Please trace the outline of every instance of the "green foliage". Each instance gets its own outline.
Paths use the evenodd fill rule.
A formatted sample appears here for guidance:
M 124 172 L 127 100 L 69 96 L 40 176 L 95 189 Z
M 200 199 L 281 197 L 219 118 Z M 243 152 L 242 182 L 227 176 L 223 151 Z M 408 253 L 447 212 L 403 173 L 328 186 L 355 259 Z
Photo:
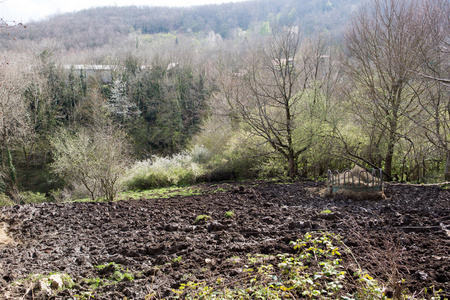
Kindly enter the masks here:
M 118 180 L 128 164 L 128 145 L 125 134 L 110 125 L 96 128 L 92 130 L 85 128 L 78 128 L 75 132 L 65 129 L 59 130 L 51 139 L 52 150 L 54 161 L 51 165 L 54 172 L 66 180 L 81 183 L 89 192 L 92 200 L 94 200 L 99 192 L 109 201 L 113 200 L 117 193 L 119 188 Z
M 117 200 L 128 199 L 139 199 L 143 198 L 147 199 L 164 198 L 170 198 L 176 196 L 186 196 L 199 195 L 205 192 L 193 186 L 194 187 L 184 187 L 162 188 L 158 189 L 146 190 L 126 191 L 118 194 Z
M 308 233 L 301 239 L 291 242 L 298 254 L 280 254 L 276 256 L 259 254 L 249 255 L 244 259 L 234 257 L 230 258 L 235 264 L 240 263 L 243 267 L 241 275 L 229 283 L 219 277 L 206 281 L 181 283 L 178 289 L 173 289 L 176 298 L 185 299 L 290 299 L 345 299 L 349 300 L 364 299 L 371 299 L 390 300 L 384 293 L 383 286 L 366 272 L 357 269 L 352 275 L 346 271 L 351 267 L 342 265 L 341 254 L 338 246 L 344 246 L 339 237 L 329 233 Z M 409 295 L 404 294 L 400 299 L 410 299 Z M 351 255 L 347 247 L 346 252 Z
M 7 161 L 10 179 L 13 186 L 17 186 L 18 183 L 16 170 L 14 165 L 12 159 L 11 153 L 8 147 L 6 147 Z
M 153 148 L 153 153 L 172 154 L 182 151 L 195 133 L 200 132 L 200 126 L 207 111 L 206 103 L 208 91 L 202 76 L 195 73 L 191 67 L 184 67 L 169 61 L 156 58 L 151 69 L 144 71 L 129 82 L 129 99 L 140 110 L 140 116 L 135 120 L 126 124 L 127 130 L 136 142 L 135 148 L 137 153 L 146 153 L 149 147 Z
M 169 157 L 160 157 L 154 156 L 152 160 L 137 162 L 128 170 L 123 180 L 123 184 L 130 190 L 135 189 L 142 190 L 173 186 L 194 184 L 199 176 L 200 176 L 204 173 L 202 166 L 197 163 L 199 157 L 195 156 L 188 152 L 182 152 L 182 153 Z
M 1 175 L 1 171 L 0 173 L 0 193 L 2 193 L 6 191 L 6 184 L 4 180 Z
M 37 203 L 41 203 L 48 202 L 48 200 L 45 195 L 38 192 L 35 193 L 30 191 L 26 191 L 24 192 L 20 192 L 18 197 L 19 197 L 21 203 L 26 204 Z
M 3 193 L 0 192 L 0 207 L 3 206 L 11 206 L 15 204 L 8 196 Z
M 235 218 L 236 216 L 236 214 L 232 211 L 227 211 L 224 215 L 225 218 Z
M 212 218 L 210 217 L 212 216 L 206 215 L 198 215 L 194 221 L 193 225 L 194 224 L 198 224 L 202 222 L 204 222 Z
M 256 177 L 255 170 L 255 166 L 259 164 L 261 157 L 257 154 L 260 154 L 257 147 L 257 143 L 254 137 L 250 133 L 244 132 L 237 132 L 227 143 L 222 159 L 218 164 L 219 168 L 228 170 L 234 173 L 236 178 L 249 178 Z
M 265 21 L 267 22 L 263 22 L 261 27 L 260 30 L 260 35 L 264 36 L 271 35 L 272 33 L 272 29 L 271 29 L 269 21 Z
M 95 266 L 99 271 L 100 269 L 100 275 L 101 273 L 103 279 L 99 281 L 97 281 L 100 286 L 108 285 L 112 283 L 116 283 L 124 281 L 133 281 L 134 277 L 132 273 L 130 273 L 128 269 L 126 269 L 122 266 L 114 262 L 112 262 L 107 264 Z
M 280 155 L 273 154 L 269 159 L 264 161 L 260 164 L 255 165 L 254 168 L 255 172 L 257 173 L 259 178 L 278 178 L 283 181 L 287 181 L 289 179 L 285 161 Z
M 8 176 L 0 180 L 0 192 L 11 194 L 11 185 L 15 184 L 18 189 L 46 193 L 66 186 L 72 191 L 84 183 L 64 171 L 59 172 L 59 181 L 46 175 L 53 158 L 49 153 L 49 141 L 60 126 L 70 128 L 91 127 L 110 121 L 119 122 L 129 138 L 133 140 L 134 156 L 140 159 L 152 158 L 155 154 L 161 157 L 171 157 L 192 145 L 205 145 L 195 149 L 201 152 L 190 154 L 201 171 L 174 168 L 167 172 L 146 172 L 129 180 L 131 188 L 145 189 L 155 187 L 189 184 L 200 181 L 217 181 L 261 177 L 285 178 L 288 170 L 283 155 L 274 155 L 268 144 L 251 135 L 256 131 L 244 127 L 235 102 L 237 98 L 249 100 L 247 91 L 238 84 L 240 76 L 249 70 L 249 54 L 266 40 L 276 28 L 291 26 L 292 33 L 298 29 L 307 32 L 303 37 L 320 38 L 312 33 L 320 31 L 338 32 L 337 41 L 342 36 L 343 24 L 356 1 L 312 1 L 307 3 L 292 0 L 273 1 L 258 6 L 251 2 L 211 7 L 198 7 L 188 11 L 181 9 L 163 10 L 159 8 L 143 9 L 135 8 L 96 9 L 98 27 L 82 20 L 87 12 L 80 12 L 75 25 L 63 16 L 58 19 L 58 31 L 38 30 L 42 34 L 63 34 L 56 43 L 49 42 L 43 49 L 40 44 L 29 48 L 39 51 L 15 60 L 23 65 L 11 69 L 23 71 L 16 74 L 2 67 L 9 86 L 17 86 L 17 96 L 20 100 L 21 122 L 4 120 L 12 124 L 3 134 L 10 141 L 11 153 L 2 150 L 2 170 Z M 377 117 L 367 118 L 375 111 L 369 108 L 361 84 L 353 84 L 340 69 L 328 74 L 327 68 L 341 67 L 332 48 L 321 53 L 302 37 L 301 57 L 292 64 L 301 72 L 301 60 L 312 62 L 304 58 L 312 51 L 318 59 L 317 69 L 308 73 L 308 78 L 315 77 L 304 86 L 304 92 L 292 95 L 301 98 L 300 104 L 291 107 L 295 112 L 292 125 L 277 127 L 295 128 L 293 136 L 296 149 L 310 148 L 294 160 L 300 176 L 317 179 L 326 174 L 327 169 L 345 170 L 349 160 L 362 160 L 380 167 L 386 163 L 388 128 L 391 105 Z M 400 120 L 392 165 L 393 180 L 413 182 L 441 182 L 448 140 L 444 137 L 434 137 L 445 142 L 442 146 L 424 132 L 440 132 L 432 124 L 444 129 L 447 118 L 445 112 L 424 106 L 417 114 L 419 122 L 415 124 L 410 116 L 404 115 Z M 104 194 L 104 198 L 113 199 L 119 188 L 112 179 L 102 182 L 90 175 L 85 181 L 92 199 Z M 93 70 L 85 71 L 64 66 L 69 49 L 74 46 L 78 49 L 88 48 L 93 51 L 81 52 L 67 61 L 76 64 L 86 63 L 87 56 L 92 63 L 115 66 L 109 74 Z M 411 100 L 411 109 L 435 102 L 441 91 L 433 88 L 422 94 L 420 103 Z M 115 50 L 118 39 L 137 49 L 121 51 L 112 51 L 106 56 L 95 48 L 111 41 L 110 49 Z M 73 36 L 60 26 L 85 28 L 90 25 L 89 36 Z M 1 44 L 12 49 L 5 56 L 22 55 L 22 50 Z M 418 89 L 415 83 L 426 84 L 423 80 L 414 80 L 407 90 Z M 104 174 L 109 172 L 117 164 L 103 164 Z M 225 39 L 212 44 L 211 37 L 219 34 Z M 223 83 L 229 75 L 231 90 Z M 268 81 L 269 87 L 280 78 Z M 28 38 L 16 31 L 21 40 Z M 19 112 L 19 105 L 14 105 L 15 113 Z M 45 24 L 57 22 L 50 18 Z M 274 116 L 281 116 L 280 111 L 275 111 Z M 368 92 L 380 93 L 376 88 Z M 155 11 L 149 20 L 149 11 Z M 85 147 L 86 153 L 94 147 Z
M 34 282 L 43 281 L 51 285 L 50 275 L 59 275 L 63 283 L 58 290 L 54 290 L 52 296 L 56 296 L 60 292 L 68 289 L 70 290 L 83 285 L 83 292 L 79 294 L 75 294 L 73 299 L 91 299 L 95 294 L 97 289 L 107 286 L 115 285 L 124 282 L 129 282 L 135 279 L 133 274 L 127 269 L 116 263 L 112 262 L 107 264 L 95 266 L 99 273 L 100 277 L 80 278 L 74 279 L 69 274 L 63 273 L 50 273 L 49 275 L 39 274 L 33 274 L 26 278 L 14 282 L 15 285 L 24 285 L 29 286 L 29 282 Z M 88 288 L 86 291 L 86 285 Z
M 288 22 L 291 24 L 293 24 L 296 19 L 297 19 L 298 13 L 295 8 L 294 6 L 290 11 L 288 15 Z
M 196 145 L 190 150 L 190 154 L 192 157 L 192 161 L 199 164 L 206 164 L 210 162 L 213 156 L 213 154 L 207 148 L 203 146 Z
M 207 166 L 209 179 L 213 181 L 217 181 L 254 178 L 258 177 L 262 165 L 270 160 L 267 154 L 270 150 L 266 146 L 268 145 L 262 145 L 261 140 L 249 132 L 242 130 L 237 130 L 228 133 L 223 139 L 216 138 L 211 142 L 219 144 L 217 145 L 208 142 L 210 148 L 215 149 L 210 151 L 216 154 Z M 200 138 L 196 141 L 200 141 L 204 138 Z
M 55 275 L 60 278 L 62 282 L 62 286 L 59 286 L 58 289 L 52 289 L 52 295 L 49 297 L 54 297 L 59 292 L 67 289 L 71 289 L 75 287 L 75 283 L 73 279 L 69 274 L 56 272 L 52 272 L 47 275 L 43 274 L 31 274 L 26 278 L 17 280 L 11 284 L 14 285 L 23 285 L 29 287 L 31 283 L 42 282 L 46 284 L 50 287 L 54 279 L 50 276 Z
M 171 260 L 175 263 L 178 263 L 182 261 L 182 257 L 180 256 L 177 257 Z

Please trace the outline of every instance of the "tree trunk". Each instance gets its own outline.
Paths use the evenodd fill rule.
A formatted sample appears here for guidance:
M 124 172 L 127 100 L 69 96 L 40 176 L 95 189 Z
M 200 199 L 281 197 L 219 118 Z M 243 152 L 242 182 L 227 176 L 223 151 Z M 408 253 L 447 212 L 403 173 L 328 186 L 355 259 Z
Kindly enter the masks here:
M 392 111 L 392 119 L 394 119 L 390 122 L 389 131 L 389 136 L 387 148 L 387 152 L 385 158 L 385 173 L 388 177 L 388 180 L 392 180 L 392 166 L 394 153 L 394 149 L 396 142 L 395 137 L 396 139 L 395 135 L 397 131 L 397 115 L 396 111 Z
M 385 173 L 390 181 L 392 178 L 392 166 L 394 150 L 394 142 L 391 140 L 390 139 L 388 146 L 387 152 L 385 158 Z
M 294 151 L 290 151 L 288 155 L 289 171 L 289 177 L 293 179 L 298 175 L 298 167 L 297 160 L 293 152 Z
M 450 150 L 448 150 L 447 153 L 445 168 L 445 179 L 446 181 L 450 181 Z
M 7 147 L 6 152 L 7 150 L 7 158 L 9 173 L 11 181 L 14 187 L 15 186 L 18 184 L 18 183 L 16 170 L 12 160 L 12 156 L 10 151 Z

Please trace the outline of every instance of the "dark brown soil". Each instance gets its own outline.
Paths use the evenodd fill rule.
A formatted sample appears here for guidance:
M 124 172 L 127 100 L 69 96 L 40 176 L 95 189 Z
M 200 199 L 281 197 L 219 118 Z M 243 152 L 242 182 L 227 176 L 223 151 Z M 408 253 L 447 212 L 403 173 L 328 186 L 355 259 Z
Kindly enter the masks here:
M 322 183 L 310 182 L 298 182 L 291 184 L 279 184 L 271 182 L 250 182 L 216 185 L 201 185 L 205 191 L 202 195 L 149 200 L 145 199 L 105 203 L 39 204 L 1 208 L 0 221 L 7 224 L 9 237 L 15 242 L 0 246 L 0 299 L 31 299 L 24 285 L 10 284 L 31 274 L 67 273 L 75 279 L 99 277 L 99 270 L 93 266 L 114 262 L 122 265 L 137 275 L 137 279 L 98 289 L 95 299 L 143 299 L 152 290 L 157 292 L 158 297 L 170 297 L 172 289 L 189 280 L 204 280 L 219 275 L 223 278 L 232 278 L 234 270 L 229 258 L 238 256 L 245 257 L 247 253 L 275 254 L 294 251 L 288 242 L 302 237 L 308 231 L 326 230 L 341 235 L 346 245 L 350 247 L 362 268 L 368 269 L 372 276 L 383 280 L 396 269 L 405 280 L 404 286 L 412 292 L 419 292 L 432 286 L 443 291 L 443 295 L 450 297 L 450 191 L 436 186 L 385 185 L 386 200 L 374 201 L 359 201 L 344 199 L 331 199 L 321 196 Z M 80 284 L 71 289 L 59 292 L 55 299 L 66 299 L 87 289 Z M 193 225 L 197 215 L 209 215 L 212 219 Z M 227 211 L 233 211 L 237 217 L 233 219 L 224 216 Z M 212 193 L 221 187 L 224 191 Z

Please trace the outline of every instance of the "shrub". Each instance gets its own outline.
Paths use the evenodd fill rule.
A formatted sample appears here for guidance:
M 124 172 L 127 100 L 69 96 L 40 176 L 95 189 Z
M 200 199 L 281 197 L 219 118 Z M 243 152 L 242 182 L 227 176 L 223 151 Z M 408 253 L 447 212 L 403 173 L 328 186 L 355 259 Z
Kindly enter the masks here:
M 190 153 L 192 157 L 192 161 L 199 164 L 205 164 L 211 161 L 213 157 L 213 153 L 207 149 L 207 148 L 202 145 L 195 145 L 190 152 Z
M 63 129 L 56 133 L 50 141 L 52 146 L 52 152 L 54 160 L 52 166 L 53 172 L 67 179 L 77 183 L 81 183 L 89 192 L 91 199 L 94 200 L 99 191 L 108 200 L 113 200 L 118 191 L 118 180 L 127 166 L 129 151 L 129 146 L 125 134 L 118 129 L 111 125 L 103 125 L 93 129 L 85 128 L 79 128 L 75 131 L 71 131 Z
M 220 181 L 242 179 L 246 179 L 260 177 L 259 170 L 263 164 L 267 161 L 268 156 L 267 154 L 272 151 L 265 146 L 259 138 L 245 131 L 241 130 L 228 135 L 225 140 L 217 141 L 217 143 L 223 144 L 220 148 L 222 152 L 215 153 L 206 166 L 207 171 L 204 180 L 213 181 Z M 219 146 L 212 145 L 213 149 Z
M 199 155 L 195 156 L 188 152 L 182 152 L 182 153 L 169 157 L 159 157 L 155 156 L 150 160 L 136 162 L 133 167 L 129 169 L 122 182 L 129 189 L 136 189 L 140 190 L 157 188 L 180 185 L 189 185 L 197 182 L 197 178 L 203 174 L 203 167 L 194 160 L 199 160 Z
M 3 206 L 10 206 L 14 205 L 14 203 L 8 196 L 3 193 L 0 193 L 0 207 Z
M 203 180 L 214 181 L 218 181 L 253 178 L 259 177 L 259 170 L 261 165 L 268 161 L 269 154 L 274 151 L 261 138 L 245 130 L 237 123 L 233 122 L 229 119 L 218 116 L 214 117 L 206 121 L 201 132 L 193 138 L 193 142 L 197 145 L 203 145 L 198 149 L 207 149 L 207 155 L 202 157 L 208 158 L 200 162 L 205 164 L 206 171 Z
M 274 156 L 269 160 L 265 161 L 262 163 L 255 166 L 255 170 L 260 178 L 278 178 L 284 181 L 288 180 L 288 175 L 285 162 L 281 157 L 277 155 L 278 156 Z
M 26 204 L 37 203 L 41 203 L 48 202 L 48 200 L 45 195 L 38 192 L 35 193 L 30 191 L 27 191 L 23 192 L 19 192 L 18 196 L 20 200 L 21 203 Z

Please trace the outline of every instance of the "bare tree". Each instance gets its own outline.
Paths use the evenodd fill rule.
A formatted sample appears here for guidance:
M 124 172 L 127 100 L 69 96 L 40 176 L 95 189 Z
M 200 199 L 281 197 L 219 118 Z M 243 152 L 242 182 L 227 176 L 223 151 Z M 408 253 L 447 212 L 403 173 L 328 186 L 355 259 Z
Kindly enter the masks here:
M 29 128 L 27 120 L 26 108 L 21 96 L 23 90 L 20 78 L 21 78 L 19 70 L 21 69 L 19 60 L 13 60 L 13 63 L 8 63 L 6 60 L 0 61 L 0 153 L 1 151 L 0 161 L 3 168 L 7 170 L 10 188 L 17 188 L 18 182 L 11 152 L 13 145 L 20 144 L 20 140 L 27 136 L 29 132 Z
M 445 179 L 450 182 L 450 96 L 449 98 L 450 87 L 450 5 L 448 1 L 442 0 L 429 0 L 424 2 L 423 6 L 419 8 L 424 16 L 422 20 L 428 28 L 430 33 L 427 46 L 422 49 L 420 58 L 418 57 L 422 64 L 422 70 L 412 71 L 417 80 L 423 82 L 426 88 L 419 100 L 423 113 L 421 117 L 411 118 L 422 130 L 423 134 L 426 138 L 446 159 L 445 168 Z
M 298 160 L 301 154 L 308 150 L 312 143 L 316 128 L 306 126 L 308 118 L 311 118 L 316 105 L 314 96 L 309 93 L 314 90 L 315 78 L 319 73 L 322 60 L 327 51 L 326 42 L 322 39 L 315 41 L 303 40 L 295 28 L 285 28 L 274 34 L 266 47 L 261 49 L 250 60 L 248 69 L 243 77 L 243 85 L 245 89 L 237 101 L 239 111 L 242 118 L 251 128 L 254 134 L 258 135 L 271 145 L 274 150 L 282 155 L 288 164 L 290 178 L 298 176 Z
M 417 99 L 424 88 L 413 81 L 414 76 L 412 72 L 420 69 L 421 62 L 417 59 L 422 51 L 428 47 L 428 38 L 430 34 L 427 25 L 420 21 L 423 16 L 417 8 L 422 6 L 422 0 L 372 0 L 368 6 L 362 8 L 353 19 L 345 40 L 348 58 L 345 63 L 346 69 L 354 84 L 354 89 L 350 96 L 359 119 L 368 130 L 374 130 L 378 136 L 378 146 L 384 148 L 384 164 L 385 174 L 391 177 L 395 147 L 406 124 L 402 122 L 403 116 L 412 114 L 418 110 Z

